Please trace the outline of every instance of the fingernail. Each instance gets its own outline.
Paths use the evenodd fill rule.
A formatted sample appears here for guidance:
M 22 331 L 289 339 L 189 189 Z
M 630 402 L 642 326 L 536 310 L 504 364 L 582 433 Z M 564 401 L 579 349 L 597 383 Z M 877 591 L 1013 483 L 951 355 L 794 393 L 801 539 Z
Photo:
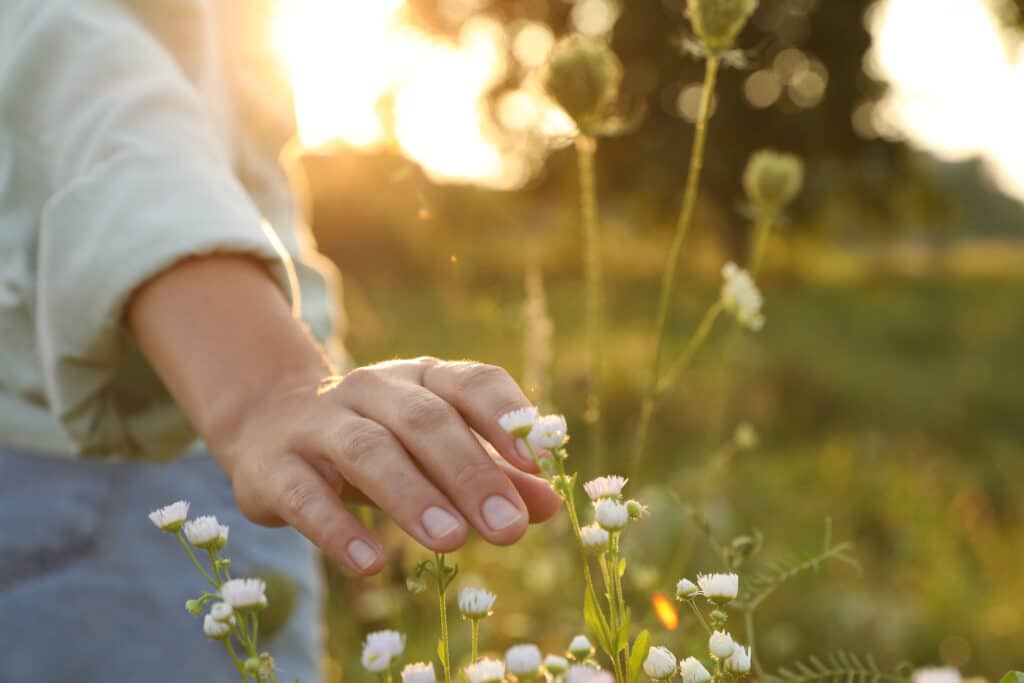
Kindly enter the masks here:
M 348 544 L 347 549 L 348 554 L 353 563 L 361 570 L 365 570 L 374 564 L 377 558 L 378 554 L 369 544 L 364 541 L 359 539 L 355 539 Z
M 510 502 L 506 499 L 500 496 L 492 496 L 485 501 L 482 507 L 482 513 L 485 521 L 490 528 L 494 531 L 500 531 L 520 521 L 523 516 L 522 512 Z
M 429 507 L 421 514 L 421 520 L 428 534 L 435 539 L 442 539 L 458 529 L 460 526 L 458 519 L 444 509 L 437 507 Z

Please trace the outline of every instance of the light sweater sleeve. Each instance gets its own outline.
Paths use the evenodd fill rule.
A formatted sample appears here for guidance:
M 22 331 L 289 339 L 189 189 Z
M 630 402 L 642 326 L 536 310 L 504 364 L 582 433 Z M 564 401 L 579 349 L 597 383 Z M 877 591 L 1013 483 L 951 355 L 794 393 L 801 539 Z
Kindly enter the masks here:
M 137 286 L 186 257 L 222 252 L 246 254 L 265 260 L 287 293 L 286 257 L 233 172 L 229 132 L 182 65 L 124 6 L 109 0 L 32 0 L 21 15 L 10 13 L 20 24 L 15 42 L 6 46 L 7 86 L 19 95 L 7 111 L 17 132 L 34 145 L 47 190 L 39 224 L 35 310 L 37 361 L 42 371 L 47 401 L 80 454 L 156 458 L 173 457 L 196 437 L 133 343 L 123 322 L 125 304 Z

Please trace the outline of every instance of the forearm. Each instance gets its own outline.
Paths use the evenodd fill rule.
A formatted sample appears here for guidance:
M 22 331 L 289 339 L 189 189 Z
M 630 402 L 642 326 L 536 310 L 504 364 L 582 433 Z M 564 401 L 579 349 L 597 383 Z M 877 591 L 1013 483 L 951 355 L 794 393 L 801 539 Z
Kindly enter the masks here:
M 245 415 L 288 381 L 311 390 L 330 370 L 318 346 L 301 322 L 295 319 L 282 292 L 260 263 L 249 258 L 224 255 L 185 260 L 147 283 L 134 294 L 127 312 L 128 324 L 139 345 L 179 405 L 200 434 L 227 467 L 221 447 L 234 439 Z

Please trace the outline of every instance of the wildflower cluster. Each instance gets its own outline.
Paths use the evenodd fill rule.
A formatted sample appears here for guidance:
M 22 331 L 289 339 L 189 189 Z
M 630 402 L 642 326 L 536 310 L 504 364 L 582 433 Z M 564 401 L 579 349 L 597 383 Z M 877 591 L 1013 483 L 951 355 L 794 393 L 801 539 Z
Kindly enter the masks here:
M 220 554 L 228 542 L 229 528 L 211 515 L 188 519 L 189 502 L 181 500 L 151 512 L 149 518 L 157 528 L 176 537 L 197 569 L 210 586 L 210 590 L 185 603 L 186 610 L 194 616 L 203 615 L 203 632 L 209 638 L 223 643 L 243 682 L 271 683 L 276 681 L 273 657 L 258 649 L 259 612 L 268 606 L 266 595 L 266 582 L 257 578 L 232 578 L 230 571 L 230 560 Z M 199 560 L 193 548 L 205 551 L 209 562 L 209 569 Z M 236 644 L 243 650 L 240 657 Z

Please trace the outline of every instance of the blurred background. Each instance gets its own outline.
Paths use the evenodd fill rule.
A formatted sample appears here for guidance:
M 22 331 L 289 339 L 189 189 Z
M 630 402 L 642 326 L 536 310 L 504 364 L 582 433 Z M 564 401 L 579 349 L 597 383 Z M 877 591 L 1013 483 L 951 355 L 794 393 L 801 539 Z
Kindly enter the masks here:
M 670 326 L 670 348 L 678 352 L 717 292 L 721 263 L 743 255 L 752 229 L 739 178 L 751 151 L 764 146 L 799 153 L 808 165 L 806 189 L 771 243 L 762 279 L 767 327 L 758 335 L 717 333 L 656 415 L 651 456 L 629 491 L 651 505 L 653 514 L 628 539 L 630 595 L 635 621 L 652 627 L 653 642 L 689 655 L 703 638 L 689 614 L 653 613 L 655 594 L 671 595 L 677 578 L 721 567 L 683 506 L 699 508 L 721 538 L 763 531 L 764 548 L 753 564 L 820 549 L 827 518 L 837 540 L 852 540 L 863 571 L 840 565 L 793 580 L 766 602 L 757 619 L 762 661 L 771 669 L 805 655 L 841 649 L 874 653 L 881 663 L 945 664 L 991 679 L 1024 662 L 1024 393 L 1019 376 L 1024 368 L 1024 0 L 764 0 L 741 39 L 748 65 L 724 71 L 715 103 L 701 204 L 690 236 Z M 304 172 L 318 244 L 344 271 L 350 350 L 361 364 L 399 356 L 468 357 L 505 366 L 545 405 L 580 425 L 583 397 L 581 253 L 575 166 L 564 117 L 543 99 L 535 76 L 557 37 L 571 31 L 608 38 L 625 65 L 623 108 L 638 122 L 629 134 L 599 142 L 598 170 L 608 298 L 607 462 L 588 461 L 584 429 L 573 434 L 574 464 L 583 474 L 624 473 L 651 345 L 657 288 L 685 178 L 703 67 L 678 47 L 688 30 L 683 0 L 278 0 L 272 40 L 293 86 L 302 144 L 291 161 Z M 461 585 L 483 585 L 499 593 L 496 616 L 484 623 L 482 646 L 495 652 L 524 639 L 559 652 L 582 626 L 578 560 L 564 518 L 532 532 L 515 548 L 497 550 L 474 541 L 457 555 Z M 426 555 L 383 524 L 396 550 L 390 572 L 366 582 L 331 575 L 331 678 L 360 678 L 357 644 L 367 630 L 391 626 L 410 631 L 410 658 L 434 656 L 436 602 L 405 590 L 405 573 Z M 757 430 L 758 446 L 738 449 L 732 437 L 741 424 Z M 468 653 L 468 628 L 455 628 L 455 656 Z

